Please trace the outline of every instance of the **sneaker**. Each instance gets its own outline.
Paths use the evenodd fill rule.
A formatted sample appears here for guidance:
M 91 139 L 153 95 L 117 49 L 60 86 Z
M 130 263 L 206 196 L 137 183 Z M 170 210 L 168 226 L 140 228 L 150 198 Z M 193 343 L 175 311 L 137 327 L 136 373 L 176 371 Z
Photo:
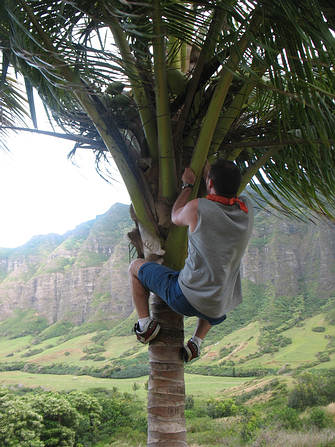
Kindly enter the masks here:
M 182 355 L 185 362 L 189 362 L 194 359 L 199 357 L 200 355 L 200 350 L 196 343 L 191 340 L 193 339 L 190 339 L 187 343 L 182 349 Z
M 154 320 L 151 320 L 147 327 L 148 328 L 144 331 L 140 331 L 138 321 L 134 326 L 134 331 L 137 337 L 138 341 L 139 341 L 144 344 L 147 344 L 157 336 L 160 330 L 160 326 L 158 322 Z

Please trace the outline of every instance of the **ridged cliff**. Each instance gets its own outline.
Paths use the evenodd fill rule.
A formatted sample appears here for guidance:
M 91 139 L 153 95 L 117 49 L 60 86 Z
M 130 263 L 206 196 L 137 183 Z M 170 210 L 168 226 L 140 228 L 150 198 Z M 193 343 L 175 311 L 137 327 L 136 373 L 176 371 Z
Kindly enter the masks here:
M 32 308 L 39 314 L 46 317 L 50 323 L 62 320 L 69 320 L 79 324 L 89 320 L 118 319 L 129 314 L 133 308 L 129 292 L 127 275 L 128 263 L 128 247 L 127 232 L 133 227 L 129 217 L 129 206 L 116 203 L 109 211 L 93 220 L 80 225 L 73 230 L 61 236 L 53 234 L 35 237 L 23 246 L 13 249 L 0 249 L 0 320 L 6 319 L 17 308 L 25 309 Z
M 287 296 L 306 295 L 317 298 L 327 298 L 335 295 L 335 223 L 328 221 L 313 223 L 308 223 L 276 215 L 262 210 L 256 213 L 253 235 L 243 260 L 243 276 L 258 284 L 267 284 L 272 285 L 276 296 Z
M 61 236 L 54 234 L 43 236 L 36 236 L 23 246 L 13 249 L 0 249 L 0 321 L 7 318 L 17 309 L 32 309 L 52 323 L 62 320 L 71 321 L 75 324 L 99 320 L 119 320 L 128 316 L 133 310 L 127 274 L 129 259 L 127 233 L 133 226 L 129 213 L 129 206 L 116 203 L 109 211 Z M 317 225 L 275 216 L 262 210 L 256 213 L 254 232 L 243 261 L 242 271 L 243 277 L 259 284 L 267 284 L 276 296 L 290 296 L 303 295 L 311 300 L 328 298 L 335 295 L 335 224 L 318 223 Z

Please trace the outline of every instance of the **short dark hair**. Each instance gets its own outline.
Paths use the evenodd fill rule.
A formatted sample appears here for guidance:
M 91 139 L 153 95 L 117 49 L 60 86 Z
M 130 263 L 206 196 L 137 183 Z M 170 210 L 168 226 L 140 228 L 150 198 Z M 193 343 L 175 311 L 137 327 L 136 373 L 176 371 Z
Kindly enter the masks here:
M 222 159 L 219 159 L 211 165 L 208 175 L 213 182 L 213 185 L 216 192 L 219 195 L 231 197 L 236 196 L 241 182 L 241 174 L 239 169 L 236 164 L 231 161 L 226 160 Z

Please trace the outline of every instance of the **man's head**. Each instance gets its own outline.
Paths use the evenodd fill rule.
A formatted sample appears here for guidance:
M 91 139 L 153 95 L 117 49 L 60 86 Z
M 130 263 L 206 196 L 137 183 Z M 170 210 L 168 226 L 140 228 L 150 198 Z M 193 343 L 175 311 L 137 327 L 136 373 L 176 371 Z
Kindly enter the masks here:
M 233 162 L 221 159 L 219 159 L 211 165 L 207 175 L 206 184 L 209 193 L 211 188 L 214 188 L 216 194 L 223 196 L 230 197 L 236 196 L 241 182 L 241 174 L 239 169 Z

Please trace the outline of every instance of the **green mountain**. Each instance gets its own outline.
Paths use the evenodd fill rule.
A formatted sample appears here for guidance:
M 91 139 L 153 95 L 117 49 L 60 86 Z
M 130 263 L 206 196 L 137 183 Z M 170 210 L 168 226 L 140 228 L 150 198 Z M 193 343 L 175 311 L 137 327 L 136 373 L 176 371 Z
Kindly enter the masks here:
M 13 249 L 0 249 L 0 319 L 6 319 L 19 309 L 24 310 L 31 309 L 49 324 L 61 321 L 69 321 L 75 324 L 100 320 L 115 320 L 128 316 L 132 309 L 132 303 L 127 286 L 128 256 L 128 247 L 127 232 L 131 230 L 132 224 L 129 215 L 129 206 L 115 203 L 106 213 L 80 225 L 73 230 L 61 236 L 53 234 L 35 237 L 23 246 Z
M 127 275 L 129 258 L 126 234 L 132 226 L 126 205 L 116 204 L 106 213 L 62 236 L 52 235 L 35 237 L 24 246 L 0 251 L 1 278 L 0 287 L 0 306 L 2 318 L 0 325 L 0 370 L 19 370 L 33 373 L 86 374 L 101 377 L 137 377 L 147 373 L 147 348 L 137 343 L 131 332 L 135 318 L 132 307 Z M 243 262 L 243 281 L 244 299 L 242 304 L 230 314 L 225 322 L 211 329 L 203 346 L 201 358 L 186 366 L 186 371 L 192 373 L 228 376 L 262 376 L 268 374 L 285 374 L 306 369 L 335 369 L 335 231 L 332 225 L 325 223 L 314 224 L 280 218 L 263 210 L 257 210 L 253 235 Z M 195 318 L 185 318 L 185 337 L 191 336 L 195 323 Z

